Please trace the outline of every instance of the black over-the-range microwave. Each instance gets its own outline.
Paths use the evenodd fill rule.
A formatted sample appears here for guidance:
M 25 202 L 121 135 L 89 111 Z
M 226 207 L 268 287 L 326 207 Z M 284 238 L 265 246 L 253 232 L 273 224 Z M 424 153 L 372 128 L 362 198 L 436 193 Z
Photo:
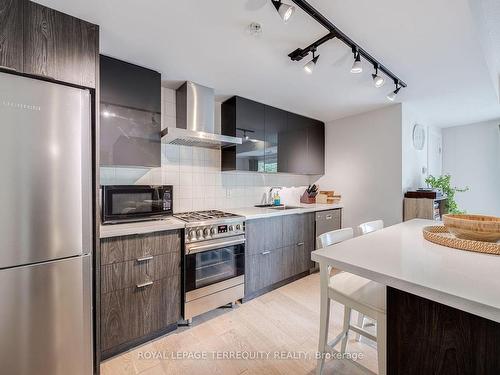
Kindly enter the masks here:
M 101 187 L 102 193 L 102 201 L 101 199 L 102 212 L 101 219 L 104 224 L 114 224 L 118 223 L 149 220 L 160 219 L 164 217 L 172 215 L 173 195 L 173 188 L 169 185 L 154 186 L 144 185 L 110 185 Z

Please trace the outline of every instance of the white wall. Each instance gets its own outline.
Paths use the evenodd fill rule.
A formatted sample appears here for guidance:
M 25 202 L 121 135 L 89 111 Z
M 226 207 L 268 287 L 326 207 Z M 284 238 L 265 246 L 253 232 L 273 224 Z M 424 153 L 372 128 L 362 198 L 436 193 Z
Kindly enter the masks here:
M 345 206 L 343 213 L 343 227 L 354 227 L 363 222 L 378 219 L 383 219 L 386 226 L 394 224 L 402 221 L 402 118 L 402 109 L 400 103 L 382 109 L 330 122 L 326 126 L 326 174 L 317 181 L 321 189 L 333 189 L 342 195 L 342 201 Z
M 220 172 L 220 150 L 215 150 L 193 147 L 162 144 L 162 167 L 150 169 L 144 168 L 100 168 L 101 185 L 124 184 L 163 184 L 174 185 L 174 203 L 173 208 L 175 213 L 196 210 L 237 208 L 262 203 L 265 196 L 271 186 L 291 187 L 296 186 L 307 186 L 309 182 L 309 176 L 286 174 L 268 174 L 244 172 Z M 163 106 L 162 117 L 162 128 L 168 126 L 175 126 L 176 122 L 175 103 L 175 91 L 163 88 L 162 93 Z M 283 196 L 287 198 L 286 204 L 296 204 L 297 193 L 293 188 L 283 192 Z M 215 117 L 216 128 L 220 128 L 220 104 L 216 105 Z M 291 191 L 294 196 L 290 196 Z
M 468 186 L 470 190 L 464 193 L 457 193 L 456 200 L 460 209 L 465 209 L 468 213 L 487 214 L 500 216 L 500 133 L 499 128 L 500 120 L 492 121 L 463 126 L 447 128 L 443 129 L 443 172 L 452 175 L 452 184 L 459 187 Z
M 402 187 L 403 193 L 409 190 L 426 186 L 425 179 L 428 175 L 430 166 L 433 166 L 432 171 L 434 175 L 441 175 L 441 152 L 436 148 L 429 148 L 429 140 L 431 136 L 435 137 L 434 140 L 441 138 L 441 128 L 426 126 L 426 119 L 409 105 L 405 103 L 402 107 Z M 423 126 L 425 130 L 425 143 L 422 150 L 417 150 L 413 145 L 413 130 L 415 123 Z

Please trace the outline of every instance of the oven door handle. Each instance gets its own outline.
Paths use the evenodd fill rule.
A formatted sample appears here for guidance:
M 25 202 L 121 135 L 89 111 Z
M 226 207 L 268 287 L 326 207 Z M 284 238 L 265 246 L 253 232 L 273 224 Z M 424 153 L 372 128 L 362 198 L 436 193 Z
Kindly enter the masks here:
M 230 241 L 214 243 L 214 244 L 196 246 L 192 247 L 190 247 L 187 253 L 192 254 L 206 251 L 216 249 L 227 246 L 236 245 L 245 243 L 245 238 L 244 238 L 239 239 Z

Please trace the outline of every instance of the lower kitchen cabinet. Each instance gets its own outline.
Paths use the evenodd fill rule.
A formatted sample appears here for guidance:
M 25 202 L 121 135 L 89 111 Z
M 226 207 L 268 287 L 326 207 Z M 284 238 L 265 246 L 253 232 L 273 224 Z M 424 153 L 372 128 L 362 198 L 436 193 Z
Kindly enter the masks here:
M 245 288 L 245 295 L 249 295 L 276 283 L 283 280 L 283 269 L 282 265 L 283 251 L 282 249 L 265 250 L 258 254 L 248 256 L 247 259 L 245 269 L 245 279 L 246 283 Z
M 101 266 L 100 279 L 101 283 L 100 344 L 102 358 L 107 358 L 175 328 L 181 314 L 181 231 L 167 231 L 142 235 L 132 235 L 103 239 L 101 243 Z
M 245 286 L 245 299 L 250 299 L 280 284 L 286 280 L 291 279 L 307 272 L 313 267 L 310 254 L 314 250 L 315 232 L 315 213 L 310 213 L 286 215 L 246 221 L 246 241 Z

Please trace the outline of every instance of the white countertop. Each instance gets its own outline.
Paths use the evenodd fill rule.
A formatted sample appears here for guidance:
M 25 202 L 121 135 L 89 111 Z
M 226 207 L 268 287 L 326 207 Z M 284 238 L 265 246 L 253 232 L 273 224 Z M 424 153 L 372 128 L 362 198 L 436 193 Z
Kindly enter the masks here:
M 296 209 L 290 209 L 284 210 L 267 208 L 251 207 L 246 207 L 231 209 L 225 209 L 224 211 L 243 216 L 248 220 L 276 216 L 305 213 L 343 208 L 343 204 L 300 204 L 298 205 L 292 205 L 295 207 L 301 207 Z
M 161 220 L 147 221 L 121 224 L 103 225 L 100 226 L 100 238 L 106 238 L 127 235 L 148 233 L 169 230 L 185 228 L 185 222 L 172 217 L 167 219 Z M 246 220 L 275 216 L 313 212 L 340 208 L 344 207 L 340 204 L 300 204 L 301 208 L 286 210 L 279 210 L 266 208 L 246 207 L 235 209 L 222 209 L 224 211 L 244 216 Z
M 100 238 L 106 238 L 126 235 L 150 233 L 155 232 L 178 229 L 183 229 L 186 223 L 175 218 L 168 218 L 168 219 L 148 221 L 129 223 L 118 224 L 102 225 L 100 227 Z
M 337 268 L 422 297 L 486 318 L 500 323 L 500 256 L 459 250 L 446 247 L 426 241 L 422 234 L 422 227 L 429 225 L 436 225 L 436 221 L 416 219 L 402 223 L 313 252 L 312 259 L 318 262 L 323 262 Z

